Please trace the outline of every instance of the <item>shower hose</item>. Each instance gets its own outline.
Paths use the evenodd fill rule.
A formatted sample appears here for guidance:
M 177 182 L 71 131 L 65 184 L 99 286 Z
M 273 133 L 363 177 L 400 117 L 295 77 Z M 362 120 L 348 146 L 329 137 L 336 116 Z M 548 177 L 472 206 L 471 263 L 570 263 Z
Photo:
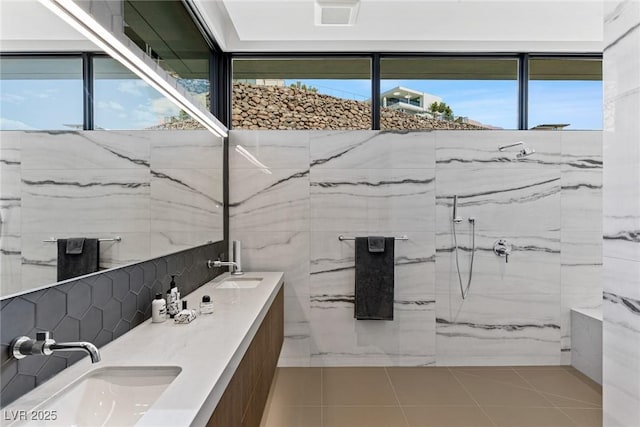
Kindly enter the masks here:
M 473 270 L 475 249 L 475 218 L 469 218 L 472 228 L 472 247 L 471 254 L 469 271 L 469 275 L 466 287 L 463 286 L 463 282 L 460 270 L 458 250 L 459 250 L 458 245 L 456 231 L 456 222 L 453 223 L 453 230 L 455 249 L 455 255 L 456 265 L 462 299 L 466 299 L 466 297 L 469 291 L 472 279 L 473 274 Z

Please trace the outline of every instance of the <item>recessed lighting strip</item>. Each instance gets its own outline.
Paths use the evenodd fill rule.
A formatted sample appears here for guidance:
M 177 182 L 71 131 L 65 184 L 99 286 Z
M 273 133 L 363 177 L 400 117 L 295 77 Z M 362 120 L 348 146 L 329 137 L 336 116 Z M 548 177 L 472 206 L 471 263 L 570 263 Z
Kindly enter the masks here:
M 131 71 L 165 96 L 176 105 L 198 121 L 211 132 L 222 137 L 227 137 L 228 133 L 226 127 L 213 117 L 206 114 L 174 86 L 161 76 L 140 57 L 72 0 L 38 0 L 45 6 L 116 60 L 121 63 Z

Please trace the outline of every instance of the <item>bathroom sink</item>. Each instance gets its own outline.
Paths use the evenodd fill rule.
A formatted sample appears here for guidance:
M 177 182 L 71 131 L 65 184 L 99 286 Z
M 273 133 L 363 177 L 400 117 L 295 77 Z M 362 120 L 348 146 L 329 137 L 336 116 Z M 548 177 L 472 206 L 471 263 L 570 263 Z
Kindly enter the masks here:
M 172 367 L 107 367 L 94 370 L 81 377 L 34 409 L 32 413 L 55 414 L 55 421 L 50 416 L 47 421 L 35 420 L 17 425 L 22 426 L 72 426 L 76 427 L 87 426 L 133 426 L 140 419 L 180 372 L 182 368 Z
M 249 289 L 256 288 L 260 284 L 263 279 L 258 277 L 246 278 L 235 278 L 231 277 L 224 280 L 217 288 L 220 289 Z

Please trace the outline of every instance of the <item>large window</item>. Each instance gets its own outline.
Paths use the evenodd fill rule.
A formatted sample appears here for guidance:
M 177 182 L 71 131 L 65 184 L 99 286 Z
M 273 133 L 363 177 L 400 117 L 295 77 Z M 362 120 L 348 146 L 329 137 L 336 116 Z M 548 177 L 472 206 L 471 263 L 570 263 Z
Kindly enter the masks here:
M 232 127 L 242 129 L 371 129 L 371 63 L 369 58 L 315 58 L 311 59 L 233 59 Z
M 83 128 L 83 95 L 82 62 L 81 57 L 35 58 L 24 58 L 2 57 L 0 61 L 0 130 L 75 130 Z
M 603 103 L 602 70 L 602 59 L 541 58 L 530 60 L 529 75 L 529 117 L 528 124 L 530 128 L 547 129 L 602 129 L 603 117 L 602 109 Z
M 184 6 L 182 0 L 124 0 L 125 35 L 146 53 L 157 61 L 160 66 L 171 75 L 207 109 L 210 105 L 209 91 L 210 83 L 210 48 Z
M 517 129 L 518 107 L 518 62 L 516 58 L 503 59 L 459 58 L 383 58 L 380 65 L 381 75 L 381 106 L 380 123 L 382 129 Z
M 201 125 L 179 109 L 176 105 L 116 61 L 107 57 L 97 57 L 93 59 L 94 79 L 93 85 L 94 91 L 93 97 L 94 107 L 94 128 L 99 129 L 203 129 Z

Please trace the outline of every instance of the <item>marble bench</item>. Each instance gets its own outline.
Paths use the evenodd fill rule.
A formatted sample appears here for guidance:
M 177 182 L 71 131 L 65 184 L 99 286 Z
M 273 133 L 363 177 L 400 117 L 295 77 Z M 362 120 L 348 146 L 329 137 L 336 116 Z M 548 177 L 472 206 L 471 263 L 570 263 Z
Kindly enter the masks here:
M 571 365 L 590 378 L 600 384 L 602 383 L 602 309 L 571 309 Z

